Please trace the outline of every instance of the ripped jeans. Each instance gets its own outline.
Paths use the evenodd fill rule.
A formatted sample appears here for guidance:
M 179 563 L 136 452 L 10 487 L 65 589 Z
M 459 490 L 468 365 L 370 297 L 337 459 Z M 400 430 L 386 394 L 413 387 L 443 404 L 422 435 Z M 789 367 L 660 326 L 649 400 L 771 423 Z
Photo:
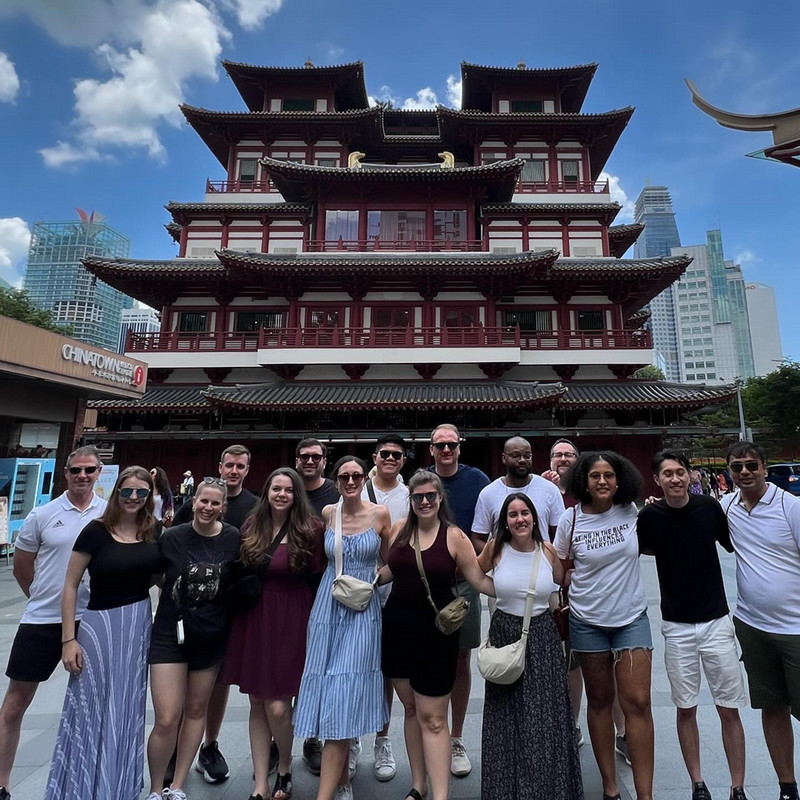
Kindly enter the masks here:
M 653 646 L 649 620 L 646 609 L 629 624 L 619 627 L 604 627 L 591 624 L 580 619 L 571 611 L 569 633 L 571 647 L 574 652 L 596 653 L 612 651 L 616 662 L 623 651 L 638 649 L 652 650 Z

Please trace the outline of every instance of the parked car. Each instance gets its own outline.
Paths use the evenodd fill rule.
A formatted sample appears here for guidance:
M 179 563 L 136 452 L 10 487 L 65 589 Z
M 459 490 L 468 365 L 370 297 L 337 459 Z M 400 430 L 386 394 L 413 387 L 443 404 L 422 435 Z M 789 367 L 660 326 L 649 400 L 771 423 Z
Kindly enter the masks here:
M 767 481 L 773 482 L 781 488 L 795 495 L 800 496 L 800 463 L 781 463 L 767 466 Z

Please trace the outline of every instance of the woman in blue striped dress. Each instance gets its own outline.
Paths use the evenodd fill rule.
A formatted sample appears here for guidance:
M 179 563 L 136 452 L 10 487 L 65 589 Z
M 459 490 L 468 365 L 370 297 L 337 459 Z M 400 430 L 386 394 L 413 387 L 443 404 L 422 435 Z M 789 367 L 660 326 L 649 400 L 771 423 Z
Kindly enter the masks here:
M 142 788 L 148 652 L 151 632 L 151 606 L 149 590 L 154 573 L 161 572 L 162 559 L 155 540 L 161 526 L 153 515 L 152 480 L 146 469 L 134 466 L 121 471 L 103 516 L 87 525 L 76 539 L 67 572 L 62 601 L 62 662 L 71 675 L 67 691 L 46 792 L 46 800 L 83 800 L 87 798 L 113 798 L 117 800 L 138 800 Z M 87 569 L 90 577 L 90 600 L 76 635 L 75 612 L 78 588 Z
M 312 609 L 308 629 L 306 660 L 299 692 L 294 724 L 296 736 L 305 738 L 315 736 L 325 741 L 317 800 L 350 800 L 352 796 L 348 771 L 349 740 L 381 729 L 388 720 L 389 709 L 386 702 L 381 664 L 381 610 L 378 596 L 375 592 L 365 611 L 353 610 L 338 602 L 331 593 L 335 576 L 334 525 L 336 505 L 328 505 L 322 510 L 326 525 L 325 546 L 328 563 Z M 383 547 L 385 557 L 391 535 L 390 515 L 386 507 L 360 499 L 368 468 L 364 462 L 352 456 L 344 456 L 334 465 L 333 478 L 342 497 L 343 572 L 370 583 L 375 579 L 379 553 Z

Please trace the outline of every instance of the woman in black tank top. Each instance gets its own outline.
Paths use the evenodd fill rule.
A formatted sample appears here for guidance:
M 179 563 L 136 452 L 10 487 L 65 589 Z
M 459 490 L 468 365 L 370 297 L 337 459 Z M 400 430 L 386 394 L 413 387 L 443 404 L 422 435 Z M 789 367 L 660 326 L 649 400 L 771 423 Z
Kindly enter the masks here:
M 406 797 L 420 800 L 426 789 L 426 775 L 430 776 L 431 800 L 446 800 L 449 786 L 451 745 L 447 719 L 448 706 L 455 676 L 459 642 L 458 632 L 445 636 L 435 626 L 435 613 L 417 567 L 414 542 L 419 543 L 423 565 L 434 605 L 440 610 L 454 599 L 454 589 L 457 570 L 479 591 L 494 597 L 493 581 L 479 568 L 473 546 L 467 536 L 451 522 L 441 481 L 436 474 L 426 470 L 418 470 L 409 481 L 410 503 L 409 517 L 394 524 L 387 565 L 381 569 L 380 583 L 394 581 L 383 615 L 382 666 L 405 708 L 405 740 L 414 784 Z

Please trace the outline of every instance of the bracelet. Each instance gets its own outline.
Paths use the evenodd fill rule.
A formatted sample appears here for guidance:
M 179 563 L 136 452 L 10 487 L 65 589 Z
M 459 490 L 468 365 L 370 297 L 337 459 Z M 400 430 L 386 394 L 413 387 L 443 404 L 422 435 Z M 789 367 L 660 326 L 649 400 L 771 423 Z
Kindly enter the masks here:
M 61 642 L 62 646 L 70 642 L 75 641 L 76 641 L 76 637 L 72 637 L 72 638 Z

